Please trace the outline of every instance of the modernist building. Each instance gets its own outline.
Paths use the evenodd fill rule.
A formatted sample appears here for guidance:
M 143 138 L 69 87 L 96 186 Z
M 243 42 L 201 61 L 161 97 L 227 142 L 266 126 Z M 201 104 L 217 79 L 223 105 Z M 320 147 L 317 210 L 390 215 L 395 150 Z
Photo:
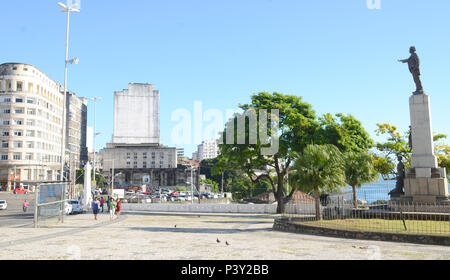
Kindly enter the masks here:
M 14 185 L 14 181 L 19 181 L 25 185 L 32 185 L 37 181 L 52 181 L 60 179 L 62 128 L 62 115 L 64 103 L 63 89 L 60 85 L 34 66 L 20 63 L 7 63 L 0 66 L 0 182 L 3 190 L 10 189 Z M 66 149 L 69 158 L 75 158 L 72 164 L 79 165 L 79 161 L 82 156 L 84 142 L 83 133 L 87 116 L 87 108 L 84 100 L 77 97 L 72 93 L 67 93 L 68 97 L 67 111 L 69 116 L 66 120 L 67 128 L 66 132 L 68 136 Z
M 146 177 L 151 179 L 146 184 L 152 186 L 173 186 L 177 184 L 177 149 L 160 145 L 160 102 L 159 91 L 155 90 L 153 85 L 149 84 L 144 84 L 130 83 L 128 90 L 119 91 L 114 93 L 114 133 L 112 139 L 112 143 L 108 143 L 105 149 L 101 150 L 102 158 L 103 174 L 111 181 L 113 172 L 116 185 L 127 186 L 139 186 L 143 184 Z

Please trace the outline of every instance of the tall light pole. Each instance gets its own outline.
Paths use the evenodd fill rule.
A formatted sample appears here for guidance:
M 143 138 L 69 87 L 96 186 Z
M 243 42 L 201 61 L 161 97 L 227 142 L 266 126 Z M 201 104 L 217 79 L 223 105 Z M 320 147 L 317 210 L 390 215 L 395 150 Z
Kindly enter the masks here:
M 94 181 L 96 181 L 96 136 L 101 134 L 96 132 L 96 102 L 102 100 L 102 98 L 96 97 L 92 98 L 89 98 L 89 100 L 94 101 L 94 125 L 93 138 L 94 136 L 93 143 L 93 163 L 94 177 Z M 97 187 L 97 184 L 96 185 Z
M 62 131 L 61 152 L 61 156 L 60 177 L 61 181 L 64 181 L 64 169 L 65 149 L 65 145 L 66 123 L 66 110 L 65 112 L 66 104 L 67 80 L 67 69 L 68 63 L 72 64 L 73 63 L 78 63 L 78 59 L 74 59 L 69 61 L 68 56 L 69 32 L 69 24 L 70 12 L 74 12 L 78 13 L 81 10 L 76 9 L 77 5 L 73 5 L 69 7 L 58 1 L 58 5 L 63 8 L 61 11 L 67 13 L 66 37 L 65 61 L 65 72 L 64 83 L 63 102 Z

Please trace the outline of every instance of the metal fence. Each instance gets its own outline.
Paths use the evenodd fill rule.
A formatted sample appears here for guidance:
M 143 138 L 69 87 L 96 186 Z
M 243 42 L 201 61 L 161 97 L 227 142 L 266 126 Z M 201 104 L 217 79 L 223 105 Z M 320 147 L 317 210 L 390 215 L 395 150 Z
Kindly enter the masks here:
M 363 231 L 397 233 L 427 235 L 439 235 L 450 236 L 450 204 L 428 203 L 417 203 L 390 201 L 388 195 L 380 194 L 378 190 L 365 190 L 357 192 L 357 204 L 356 208 L 352 192 L 345 192 L 322 197 L 320 204 L 320 212 L 317 213 L 316 204 L 286 204 L 286 213 L 282 216 L 290 218 L 291 221 L 313 226 L 359 231 Z
M 43 183 L 39 184 L 36 188 L 35 195 L 35 204 L 34 223 L 34 227 L 36 228 L 59 222 L 63 223 L 64 219 L 67 196 L 66 192 L 68 188 L 69 183 L 55 182 L 57 183 Z

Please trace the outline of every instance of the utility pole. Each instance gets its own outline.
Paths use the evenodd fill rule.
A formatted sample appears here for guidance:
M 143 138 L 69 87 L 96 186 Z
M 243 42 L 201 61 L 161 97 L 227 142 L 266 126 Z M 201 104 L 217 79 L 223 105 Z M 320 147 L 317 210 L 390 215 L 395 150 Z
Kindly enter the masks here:
M 69 63 L 71 64 L 73 63 L 78 64 L 78 59 L 73 59 L 69 61 L 68 56 L 69 32 L 69 24 L 70 12 L 80 12 L 80 10 L 76 9 L 77 5 L 73 5 L 69 7 L 59 2 L 57 4 L 63 8 L 62 12 L 67 12 L 66 36 L 65 62 L 64 88 L 63 96 L 62 121 L 62 129 L 61 150 L 61 154 L 60 177 L 60 181 L 64 181 L 64 173 L 65 151 L 65 145 L 66 123 L 66 104 L 67 82 L 67 67 Z

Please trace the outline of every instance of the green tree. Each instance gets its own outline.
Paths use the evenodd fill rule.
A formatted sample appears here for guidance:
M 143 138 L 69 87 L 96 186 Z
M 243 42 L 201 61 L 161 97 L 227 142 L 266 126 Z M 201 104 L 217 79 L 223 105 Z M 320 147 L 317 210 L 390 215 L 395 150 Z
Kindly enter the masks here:
M 222 139 L 227 140 L 227 132 L 233 130 L 233 135 L 228 136 L 234 140 L 231 144 L 227 141 L 223 144 L 219 145 L 222 159 L 230 169 L 241 169 L 254 185 L 263 179 L 269 181 L 277 203 L 277 213 L 284 213 L 285 203 L 291 199 L 294 192 L 293 189 L 289 194 L 285 192 L 284 183 L 286 174 L 294 159 L 294 151 L 301 151 L 314 140 L 314 134 L 318 126 L 315 115 L 310 104 L 303 102 L 301 97 L 290 95 L 284 95 L 276 92 L 272 94 L 265 92 L 252 95 L 251 103 L 238 106 L 245 112 L 236 115 L 226 124 Z M 255 118 L 256 125 L 252 130 L 248 128 L 252 125 L 249 118 L 245 120 L 245 131 L 238 131 L 238 119 L 253 112 L 256 114 Z M 250 141 L 250 136 L 256 127 L 258 132 L 267 131 L 267 137 L 259 133 L 255 143 Z M 265 126 L 259 121 L 263 109 L 267 111 L 270 120 Z M 264 143 L 270 143 L 277 146 L 276 153 L 268 154 L 262 151 L 270 146 Z M 270 114 L 278 110 L 278 118 Z M 238 143 L 238 139 L 245 139 L 244 143 Z M 242 180 L 239 186 L 244 187 L 245 185 Z M 261 173 L 257 171 L 265 171 Z
M 316 200 L 316 217 L 319 221 L 321 219 L 320 202 L 320 197 L 321 193 L 336 191 L 346 185 L 346 180 L 344 162 L 342 154 L 336 146 L 328 144 L 324 145 L 308 145 L 298 157 L 294 164 L 295 176 L 296 180 L 305 192 L 313 192 Z
M 357 194 L 356 189 L 367 183 L 376 182 L 380 179 L 379 174 L 376 170 L 373 164 L 373 160 L 372 156 L 365 152 L 354 152 L 350 151 L 343 154 L 344 164 L 345 169 L 346 183 L 352 187 L 353 195 L 354 207 L 357 208 L 358 207 L 357 198 Z
M 97 170 L 96 175 L 96 179 L 97 187 L 102 188 L 103 188 L 106 186 L 108 186 L 108 183 L 102 174 Z M 77 169 L 76 174 L 76 184 L 84 184 L 84 181 L 85 169 Z M 91 178 L 93 178 L 94 172 L 92 168 L 91 173 Z
M 351 115 L 346 115 L 338 113 L 335 118 L 330 114 L 326 114 L 319 118 L 319 123 L 320 125 L 315 138 L 315 144 L 332 144 L 339 148 L 340 152 L 347 152 L 351 151 L 356 152 L 365 152 L 374 147 L 374 142 L 366 131 L 362 125 L 362 123 Z

